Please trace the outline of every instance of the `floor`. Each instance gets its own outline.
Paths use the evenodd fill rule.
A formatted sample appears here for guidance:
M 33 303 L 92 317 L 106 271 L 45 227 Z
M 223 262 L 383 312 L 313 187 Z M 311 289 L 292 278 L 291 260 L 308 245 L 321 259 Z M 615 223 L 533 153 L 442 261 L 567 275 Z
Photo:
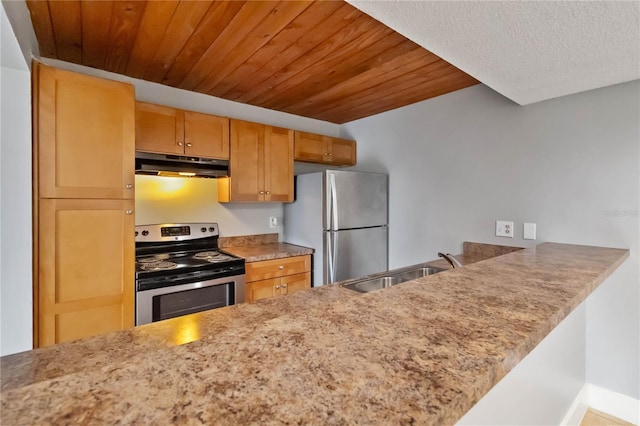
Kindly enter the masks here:
M 579 426 L 633 426 L 633 424 L 612 416 L 608 414 L 589 408 L 585 414 Z

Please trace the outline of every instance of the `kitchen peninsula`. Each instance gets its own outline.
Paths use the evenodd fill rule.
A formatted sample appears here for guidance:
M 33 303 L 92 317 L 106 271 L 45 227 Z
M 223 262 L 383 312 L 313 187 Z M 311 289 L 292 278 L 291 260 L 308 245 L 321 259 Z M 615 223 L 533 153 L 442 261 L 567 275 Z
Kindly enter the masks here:
M 628 250 L 546 243 L 371 293 L 361 295 L 334 284 L 256 303 L 238 305 L 1 358 L 2 422 L 28 424 L 91 423 L 158 424 L 175 423 L 229 424 L 270 423 L 303 424 L 453 424 L 464 414 L 547 335 L 628 257 Z

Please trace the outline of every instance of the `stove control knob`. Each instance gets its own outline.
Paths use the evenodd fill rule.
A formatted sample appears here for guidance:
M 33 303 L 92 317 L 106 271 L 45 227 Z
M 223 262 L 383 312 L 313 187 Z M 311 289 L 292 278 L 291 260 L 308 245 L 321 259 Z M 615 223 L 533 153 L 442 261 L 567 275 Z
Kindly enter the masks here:
M 142 232 L 142 236 L 148 236 L 149 232 L 150 231 L 144 230 Z
M 135 231 L 135 237 L 137 237 L 139 233 L 137 232 L 139 231 Z
M 210 227 L 209 230 L 210 232 L 214 232 L 215 228 L 214 227 Z
M 207 228 L 206 227 L 202 227 L 201 229 L 201 233 L 202 231 L 203 233 L 207 231 Z

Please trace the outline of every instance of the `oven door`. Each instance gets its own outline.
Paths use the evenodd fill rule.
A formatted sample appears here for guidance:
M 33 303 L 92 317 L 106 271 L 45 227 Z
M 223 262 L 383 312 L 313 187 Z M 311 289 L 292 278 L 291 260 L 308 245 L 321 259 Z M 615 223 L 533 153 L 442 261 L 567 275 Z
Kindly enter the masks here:
M 236 304 L 244 301 L 245 283 L 245 275 L 240 275 L 178 285 L 148 290 L 136 291 L 136 326 L 189 314 Z

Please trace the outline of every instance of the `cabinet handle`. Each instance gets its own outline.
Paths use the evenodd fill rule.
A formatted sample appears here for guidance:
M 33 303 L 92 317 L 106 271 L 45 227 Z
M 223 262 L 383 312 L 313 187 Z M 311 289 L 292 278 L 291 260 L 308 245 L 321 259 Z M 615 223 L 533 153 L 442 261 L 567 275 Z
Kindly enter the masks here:
M 279 289 L 280 289 L 280 286 L 278 285 L 274 288 Z
M 127 189 L 132 189 L 133 187 L 133 185 L 131 184 L 126 184 L 125 187 Z
M 178 147 L 179 146 L 183 146 L 183 142 L 177 142 Z
M 126 210 L 125 213 L 127 215 L 131 215 L 133 212 L 133 210 Z
M 283 265 L 280 265 L 279 268 L 279 270 L 282 270 L 284 268 Z
M 187 147 L 191 147 L 193 145 L 191 143 L 187 143 L 186 145 Z

